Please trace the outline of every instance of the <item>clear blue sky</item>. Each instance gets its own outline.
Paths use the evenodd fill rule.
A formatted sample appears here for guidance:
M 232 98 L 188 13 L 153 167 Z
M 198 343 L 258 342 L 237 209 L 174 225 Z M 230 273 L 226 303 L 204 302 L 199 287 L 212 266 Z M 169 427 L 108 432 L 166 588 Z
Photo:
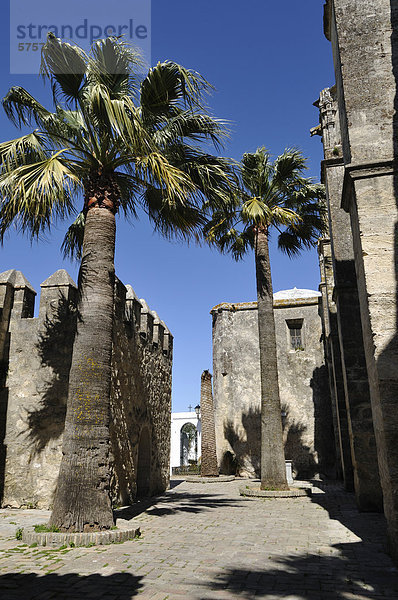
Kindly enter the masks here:
M 286 147 L 298 146 L 309 159 L 309 175 L 319 177 L 321 154 L 320 138 L 309 138 L 309 129 L 318 123 L 318 112 L 312 105 L 322 89 L 334 83 L 330 45 L 323 36 L 322 22 L 323 0 L 278 0 L 251 0 L 245 3 L 234 0 L 201 0 L 195 3 L 184 0 L 152 0 L 152 63 L 169 58 L 203 74 L 218 89 L 209 100 L 214 115 L 232 121 L 232 135 L 224 151 L 225 155 L 240 159 L 243 153 L 264 145 L 276 156 Z M 175 336 L 173 383 L 173 410 L 180 411 L 199 402 L 200 376 L 203 369 L 212 369 L 210 308 L 223 301 L 235 302 L 255 299 L 255 279 L 252 255 L 239 264 L 206 248 L 173 243 L 160 239 L 145 220 L 129 224 L 118 219 L 116 271 L 121 280 L 132 285 L 139 297 L 144 297 L 151 308 L 156 310 Z M 61 224 L 43 240 L 33 244 L 12 231 L 0 251 L 0 271 L 14 268 L 22 270 L 38 292 L 42 281 L 58 268 L 66 268 L 76 281 L 77 266 L 62 259 L 59 248 L 66 226 Z M 316 251 L 306 252 L 299 259 L 290 260 L 271 247 L 271 256 L 274 291 L 293 287 L 318 288 L 319 274 Z M 48 105 L 51 93 L 36 76 L 9 76 L 8 13 L 3 8 L 0 29 L 1 97 L 13 85 L 23 85 Z M 19 134 L 0 111 L 1 140 L 11 139 Z

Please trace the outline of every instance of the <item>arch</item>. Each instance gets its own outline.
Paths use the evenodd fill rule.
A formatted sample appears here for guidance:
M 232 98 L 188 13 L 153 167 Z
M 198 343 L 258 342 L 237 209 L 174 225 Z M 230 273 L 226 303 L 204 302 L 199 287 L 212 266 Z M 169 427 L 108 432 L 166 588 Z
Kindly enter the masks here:
M 191 422 L 187 422 L 180 428 L 180 466 L 187 466 L 193 463 L 197 464 L 198 454 L 198 434 L 196 426 Z
M 150 491 L 151 469 L 151 436 L 148 427 L 144 426 L 141 431 L 138 448 L 137 471 L 137 477 L 136 481 L 137 489 L 137 497 L 144 497 L 149 495 Z

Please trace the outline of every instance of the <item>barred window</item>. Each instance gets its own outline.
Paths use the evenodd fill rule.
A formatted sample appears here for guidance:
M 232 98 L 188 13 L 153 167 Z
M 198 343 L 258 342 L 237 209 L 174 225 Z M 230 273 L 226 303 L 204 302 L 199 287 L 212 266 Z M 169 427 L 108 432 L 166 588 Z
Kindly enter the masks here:
M 290 349 L 297 350 L 304 350 L 303 327 L 303 319 L 297 319 L 295 320 L 291 320 L 287 321 L 288 330 L 289 330 L 290 345 Z

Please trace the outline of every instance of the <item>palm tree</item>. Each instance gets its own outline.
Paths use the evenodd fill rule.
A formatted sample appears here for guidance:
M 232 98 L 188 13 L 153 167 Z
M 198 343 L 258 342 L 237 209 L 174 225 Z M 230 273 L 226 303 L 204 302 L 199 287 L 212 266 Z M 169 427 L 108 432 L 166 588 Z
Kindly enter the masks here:
M 254 249 L 255 257 L 258 309 L 258 319 L 261 383 L 261 488 L 287 489 L 282 432 L 281 411 L 279 393 L 275 329 L 273 309 L 273 292 L 269 254 L 269 239 L 272 228 L 278 231 L 278 248 L 294 257 L 302 248 L 314 246 L 325 227 L 325 210 L 322 201 L 324 194 L 323 186 L 303 177 L 306 161 L 299 150 L 286 150 L 272 163 L 268 152 L 262 147 L 254 153 L 244 154 L 241 166 L 243 189 L 241 200 L 232 212 L 218 211 L 205 228 L 207 239 L 224 251 L 230 251 L 235 259 L 240 259 L 250 247 Z
M 83 209 L 69 230 L 63 249 L 77 255 L 82 242 L 79 281 L 78 321 L 69 381 L 69 390 L 62 460 L 50 523 L 64 531 L 86 531 L 112 528 L 113 520 L 110 496 L 109 439 L 112 332 L 114 285 L 115 216 L 121 208 L 126 215 L 137 216 L 137 208 L 142 207 L 158 231 L 167 236 L 178 235 L 184 238 L 192 236 L 205 221 L 204 200 L 208 211 L 212 205 L 220 208 L 229 201 L 234 178 L 230 161 L 201 151 L 200 142 L 209 141 L 218 146 L 225 135 L 225 125 L 206 114 L 203 99 L 210 86 L 202 76 L 173 62 L 158 63 L 140 83 L 137 73 L 141 67 L 140 54 L 124 42 L 112 37 L 94 42 L 89 55 L 77 46 L 65 43 L 50 33 L 42 53 L 42 74 L 52 85 L 55 110 L 51 113 L 22 87 L 12 88 L 2 102 L 7 115 L 18 126 L 37 125 L 35 130 L 19 138 L 0 144 L 0 239 L 12 224 L 36 238 L 56 220 L 68 218 L 72 213 L 76 202 L 82 201 Z

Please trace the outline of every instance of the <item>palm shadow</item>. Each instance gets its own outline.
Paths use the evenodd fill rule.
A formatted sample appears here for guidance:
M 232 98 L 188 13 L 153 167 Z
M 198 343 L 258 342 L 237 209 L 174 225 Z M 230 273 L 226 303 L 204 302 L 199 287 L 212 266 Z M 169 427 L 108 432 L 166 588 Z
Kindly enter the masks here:
M 38 454 L 42 452 L 51 440 L 59 439 L 64 431 L 68 390 L 69 373 L 71 365 L 73 345 L 76 329 L 77 315 L 75 304 L 61 295 L 56 307 L 52 310 L 51 315 L 46 317 L 39 335 L 37 346 L 38 352 L 42 365 L 51 368 L 49 379 L 39 391 L 40 397 L 40 403 L 38 407 L 28 412 L 26 433 L 33 447 L 33 453 Z
M 214 591 L 223 590 L 249 600 L 256 598 L 280 598 L 293 597 L 298 600 L 344 600 L 348 598 L 373 599 L 384 597 L 392 599 L 398 597 L 398 575 L 385 554 L 380 557 L 375 555 L 370 568 L 369 564 L 371 559 L 370 552 L 363 549 L 362 542 L 350 544 L 346 543 L 333 545 L 337 555 L 329 556 L 318 554 L 289 555 L 282 557 L 272 556 L 271 569 L 251 568 L 228 569 L 221 571 L 212 582 L 202 584 Z M 353 555 L 358 556 L 358 569 L 353 569 L 349 562 Z M 206 593 L 206 600 L 212 597 Z
M 303 441 L 308 428 L 304 423 L 294 419 L 289 410 L 288 405 L 284 403 L 281 407 L 284 444 L 285 452 L 285 459 L 292 461 L 293 470 L 296 479 L 302 480 L 311 479 L 318 470 L 318 466 L 315 460 L 313 450 Z
M 345 600 L 349 597 L 364 600 L 373 600 L 377 598 L 398 598 L 398 572 L 387 553 L 386 542 L 386 523 L 383 515 L 379 513 L 361 513 L 357 510 L 354 495 L 344 490 L 341 484 L 334 482 L 319 481 L 313 482 L 314 487 L 311 499 L 329 513 L 330 519 L 339 521 L 360 539 L 356 541 L 331 545 L 330 550 L 319 547 L 318 551 L 310 553 L 302 551 L 285 555 L 279 554 L 277 547 L 270 550 L 270 555 L 264 557 L 265 566 L 260 568 L 245 567 L 223 569 L 210 581 L 202 584 L 213 591 L 224 590 L 248 600 L 254 597 L 275 599 L 280 598 L 293 597 L 298 600 Z M 211 596 L 207 592 L 205 598 L 210 600 Z
M 233 452 L 226 451 L 222 458 L 220 472 L 224 474 L 238 474 L 251 468 L 255 477 L 260 478 L 261 436 L 261 412 L 259 408 L 251 408 L 246 412 L 242 412 L 242 423 L 243 429 L 228 419 L 224 424 L 224 435 Z M 285 402 L 281 407 L 284 444 L 286 460 L 292 460 L 296 479 L 311 479 L 319 469 L 312 450 L 304 440 L 307 427 L 303 422 L 297 420 L 292 416 L 288 406 Z
M 85 576 L 74 573 L 60 575 L 53 573 L 40 576 L 36 574 L 8 573 L 10 574 L 0 576 L 0 595 L 3 600 L 32 600 L 40 598 L 57 598 L 57 600 L 96 600 L 100 598 L 118 598 L 118 600 L 130 600 L 132 596 L 139 594 L 142 587 L 142 576 L 136 576 L 129 573 L 117 573 L 107 576 L 95 574 Z
M 182 512 L 196 514 L 221 508 L 234 508 L 239 503 L 251 501 L 240 497 L 235 499 L 227 498 L 217 494 L 193 493 L 179 492 L 140 500 L 129 506 L 114 510 L 114 515 L 116 519 L 130 520 L 146 511 L 148 515 L 157 516 L 165 516 L 175 514 Z M 200 483 L 195 483 L 194 486 L 200 486 Z
M 259 408 L 252 408 L 251 406 L 247 412 L 242 412 L 241 421 L 243 429 L 229 419 L 224 422 L 224 436 L 233 451 L 226 451 L 221 459 L 220 474 L 232 475 L 239 474 L 243 471 L 253 470 L 253 476 L 260 477 L 261 437 L 261 412 Z

